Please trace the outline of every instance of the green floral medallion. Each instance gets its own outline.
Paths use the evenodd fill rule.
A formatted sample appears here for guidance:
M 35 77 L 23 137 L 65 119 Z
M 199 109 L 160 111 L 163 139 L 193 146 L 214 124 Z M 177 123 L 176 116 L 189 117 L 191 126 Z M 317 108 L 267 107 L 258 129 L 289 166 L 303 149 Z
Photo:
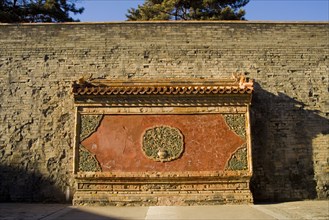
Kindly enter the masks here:
M 143 136 L 142 141 L 142 150 L 145 156 L 153 160 L 163 162 L 171 161 L 176 159 L 180 157 L 184 150 L 184 143 L 183 136 L 180 130 L 176 128 L 168 126 L 156 126 L 158 127 L 153 127 L 146 130 Z

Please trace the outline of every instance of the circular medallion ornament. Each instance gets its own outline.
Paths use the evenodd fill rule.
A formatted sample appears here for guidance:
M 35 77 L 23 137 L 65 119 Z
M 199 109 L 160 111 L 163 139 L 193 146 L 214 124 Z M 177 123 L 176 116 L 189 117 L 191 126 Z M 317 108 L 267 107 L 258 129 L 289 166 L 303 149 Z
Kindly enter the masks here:
M 147 157 L 156 161 L 165 162 L 174 160 L 180 157 L 184 150 L 184 145 L 183 136 L 180 130 L 176 128 L 168 126 L 158 126 L 147 129 L 144 133 L 142 141 L 142 149 L 146 157 Z

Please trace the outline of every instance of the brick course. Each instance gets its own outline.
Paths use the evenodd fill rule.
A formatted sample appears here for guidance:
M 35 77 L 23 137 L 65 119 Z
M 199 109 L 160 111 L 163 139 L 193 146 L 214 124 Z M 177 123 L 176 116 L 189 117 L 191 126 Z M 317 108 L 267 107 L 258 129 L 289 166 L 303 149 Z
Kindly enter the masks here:
M 73 185 L 73 166 L 74 110 L 71 83 L 82 76 L 97 78 L 120 79 L 127 80 L 132 79 L 195 78 L 215 79 L 229 76 L 238 72 L 256 80 L 256 87 L 252 104 L 251 118 L 252 122 L 254 176 L 251 186 L 255 201 L 267 200 L 274 201 L 325 198 L 329 197 L 329 93 L 328 89 L 329 85 L 329 23 L 217 22 L 123 22 L 117 23 L 28 24 L 0 25 L 0 145 L 0 201 L 55 201 L 64 200 L 66 189 Z

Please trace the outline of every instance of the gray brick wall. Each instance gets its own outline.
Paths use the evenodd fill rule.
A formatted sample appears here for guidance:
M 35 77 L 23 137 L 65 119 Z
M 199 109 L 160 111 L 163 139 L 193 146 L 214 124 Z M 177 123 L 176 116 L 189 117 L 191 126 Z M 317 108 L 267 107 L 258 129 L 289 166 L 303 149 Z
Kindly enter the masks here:
M 101 23 L 0 25 L 0 201 L 63 201 L 67 187 L 71 187 L 73 183 L 72 173 L 74 112 L 71 82 L 82 76 L 103 77 L 115 79 L 202 78 L 213 79 L 230 76 L 235 72 L 243 73 L 249 77 L 255 79 L 256 87 L 252 105 L 252 122 L 254 175 L 252 183 L 252 189 L 255 201 L 267 200 L 274 201 L 325 198 L 329 198 L 329 78 L 329 23 L 283 23 L 231 22 L 127 22 L 123 23 Z

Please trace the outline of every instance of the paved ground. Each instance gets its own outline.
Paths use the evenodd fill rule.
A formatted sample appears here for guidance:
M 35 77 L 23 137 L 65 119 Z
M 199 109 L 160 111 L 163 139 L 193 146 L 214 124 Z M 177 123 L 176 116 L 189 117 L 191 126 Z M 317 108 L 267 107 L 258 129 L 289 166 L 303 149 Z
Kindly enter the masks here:
M 22 220 L 28 219 L 51 220 L 70 220 L 74 219 L 85 220 L 97 219 L 106 220 L 135 219 L 155 220 L 192 219 L 204 220 L 214 219 L 269 220 L 273 219 L 286 220 L 290 219 L 329 220 L 329 201 L 302 201 L 300 202 L 293 202 L 273 204 L 253 205 L 232 205 L 210 206 L 173 206 L 129 207 L 92 207 L 88 206 L 76 207 L 63 204 L 32 204 L 10 203 L 0 203 L 0 220 Z

